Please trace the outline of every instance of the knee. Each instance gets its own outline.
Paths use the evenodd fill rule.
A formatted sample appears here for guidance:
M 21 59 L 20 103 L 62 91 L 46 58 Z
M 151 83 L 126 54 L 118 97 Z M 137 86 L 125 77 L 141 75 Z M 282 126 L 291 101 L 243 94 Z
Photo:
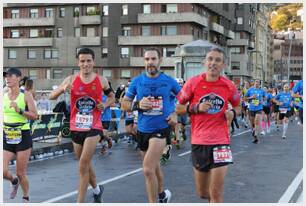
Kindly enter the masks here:
M 21 170 L 19 171 L 17 171 L 16 174 L 19 180 L 21 180 L 25 178 L 26 176 L 26 172 Z
M 84 161 L 80 160 L 79 165 L 79 171 L 80 175 L 85 175 L 83 174 L 89 173 L 89 164 Z
M 155 169 L 153 167 L 145 166 L 144 165 L 143 170 L 144 176 L 147 178 L 152 178 L 153 177 L 155 173 Z
M 209 199 L 209 192 L 205 190 L 201 189 L 198 189 L 197 192 L 198 196 L 202 199 Z

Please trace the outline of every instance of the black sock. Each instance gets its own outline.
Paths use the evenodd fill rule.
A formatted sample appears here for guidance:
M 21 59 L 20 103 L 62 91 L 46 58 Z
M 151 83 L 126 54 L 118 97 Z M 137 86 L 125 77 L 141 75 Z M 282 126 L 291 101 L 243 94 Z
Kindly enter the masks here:
M 27 196 L 28 197 L 23 197 L 23 199 L 24 199 L 28 201 L 29 201 L 29 197 Z
M 10 182 L 14 185 L 16 185 L 17 184 L 19 180 L 18 179 L 16 176 L 13 180 L 13 181 Z
M 164 191 L 158 195 L 159 197 L 159 199 L 164 199 L 166 194 L 165 193 Z

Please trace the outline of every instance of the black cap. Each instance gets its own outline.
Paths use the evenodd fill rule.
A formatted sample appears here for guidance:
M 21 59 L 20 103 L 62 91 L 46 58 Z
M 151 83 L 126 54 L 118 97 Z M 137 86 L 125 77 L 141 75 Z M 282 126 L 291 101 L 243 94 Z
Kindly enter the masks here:
M 3 72 L 3 76 L 6 76 L 7 74 L 19 76 L 23 76 L 22 75 L 21 71 L 17 68 L 9 68 L 8 70 Z

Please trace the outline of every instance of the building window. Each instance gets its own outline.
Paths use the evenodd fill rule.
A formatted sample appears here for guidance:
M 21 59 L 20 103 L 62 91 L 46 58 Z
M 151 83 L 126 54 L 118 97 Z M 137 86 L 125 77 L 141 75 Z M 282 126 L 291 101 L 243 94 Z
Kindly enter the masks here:
M 53 37 L 53 29 L 45 29 L 45 37 Z
M 109 14 L 109 6 L 107 5 L 103 5 L 103 16 L 108 16 Z
M 63 36 L 63 32 L 62 28 L 58 28 L 57 31 L 57 37 L 60 38 Z
M 38 29 L 30 29 L 30 38 L 33 38 L 38 37 Z
M 174 26 L 161 26 L 161 35 L 177 35 L 177 28 L 174 24 Z
M 19 38 L 19 30 L 11 30 L 11 38 Z
M 92 16 L 90 15 L 97 15 L 98 13 L 95 6 L 88 6 L 86 9 L 86 15 Z
M 128 69 L 124 70 L 121 70 L 121 78 L 130 78 L 131 77 L 131 73 L 130 70 L 126 70 Z
M 167 4 L 166 7 L 166 13 L 177 13 L 178 12 L 177 5 L 178 4 Z
M 29 71 L 29 75 L 30 79 L 38 79 L 38 70 L 36 69 L 32 70 L 31 68 Z
M 234 70 L 240 70 L 240 62 L 231 62 L 231 69 Z
M 123 27 L 122 34 L 124 36 L 130 36 L 131 31 L 131 27 Z
M 36 50 L 32 49 L 28 49 L 27 56 L 28 59 L 36 59 Z
M 48 69 L 46 71 L 46 79 L 51 79 L 51 71 L 52 70 Z
M 16 59 L 17 57 L 17 52 L 18 51 L 9 49 L 8 52 L 8 59 Z
M 61 69 L 54 69 L 53 72 L 53 79 L 63 79 L 63 70 Z
M 54 49 L 45 49 L 44 52 L 44 58 L 47 59 L 58 59 L 58 50 Z
M 121 58 L 128 58 L 129 56 L 129 48 L 124 47 L 122 48 L 121 49 Z
M 242 54 L 243 52 L 241 47 L 231 47 L 230 49 L 231 53 L 236 54 Z
M 107 58 L 108 54 L 108 48 L 102 48 L 102 58 Z
M 110 78 L 112 77 L 112 70 L 103 69 L 102 74 L 103 77 Z
M 49 18 L 52 17 L 53 17 L 53 8 L 46 8 L 45 11 L 45 17 L 48 17 L 46 18 L 50 17 Z
M 150 26 L 142 26 L 141 29 L 141 35 L 144 36 L 150 36 L 151 34 L 151 30 Z
M 77 68 L 78 69 L 73 69 L 73 73 L 72 71 L 73 75 L 78 74 L 80 70 Z
M 59 17 L 62 17 L 60 18 L 65 17 L 65 8 L 63 7 L 61 7 L 59 11 Z
M 223 3 L 223 10 L 225 11 L 229 11 L 229 4 L 227 3 Z
M 174 56 L 175 52 L 175 48 L 163 48 L 163 55 L 162 53 L 163 57 L 170 57 Z
M 108 27 L 103 27 L 103 32 L 102 36 L 104 37 L 108 37 Z
M 13 9 L 11 12 L 11 18 L 14 19 L 19 18 L 19 10 L 17 9 Z
M 80 37 L 80 28 L 79 27 L 75 27 L 74 30 L 74 36 L 76 37 Z
M 143 7 L 143 13 L 146 14 L 150 14 L 151 12 L 151 5 L 149 4 L 144 4 Z
M 243 18 L 242 17 L 238 17 L 237 20 L 237 24 L 241 25 L 242 23 L 243 25 Z
M 86 28 L 86 36 L 89 37 L 95 37 L 96 36 L 95 32 L 95 28 L 91 27 L 87 27 L 89 28 Z
M 75 17 L 79 17 L 80 13 L 80 8 L 78 7 L 74 7 L 74 11 L 73 16 Z
M 128 15 L 128 5 L 124 4 L 126 5 L 122 5 L 122 15 Z
M 30 9 L 30 18 L 38 18 L 38 9 Z

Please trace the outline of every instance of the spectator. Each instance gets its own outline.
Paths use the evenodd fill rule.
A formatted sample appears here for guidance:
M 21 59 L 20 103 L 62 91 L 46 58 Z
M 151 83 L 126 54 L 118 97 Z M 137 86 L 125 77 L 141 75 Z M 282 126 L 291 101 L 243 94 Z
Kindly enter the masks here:
M 41 99 L 39 101 L 38 99 L 37 105 L 37 109 L 40 111 L 50 111 L 51 109 L 51 107 L 49 99 L 48 99 L 46 94 L 44 91 L 41 95 Z
M 25 86 L 24 86 L 26 91 L 29 91 L 32 95 L 35 101 L 36 97 L 36 93 L 34 89 L 34 83 L 32 79 L 27 79 L 25 82 Z

